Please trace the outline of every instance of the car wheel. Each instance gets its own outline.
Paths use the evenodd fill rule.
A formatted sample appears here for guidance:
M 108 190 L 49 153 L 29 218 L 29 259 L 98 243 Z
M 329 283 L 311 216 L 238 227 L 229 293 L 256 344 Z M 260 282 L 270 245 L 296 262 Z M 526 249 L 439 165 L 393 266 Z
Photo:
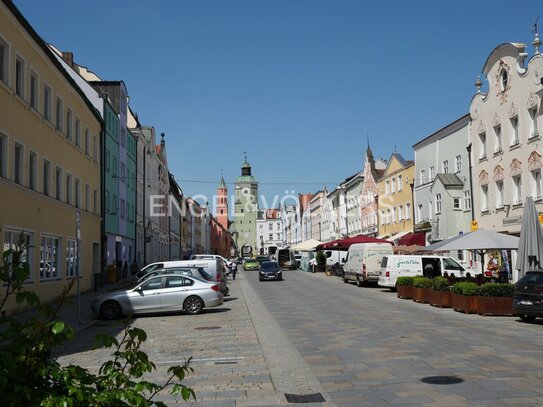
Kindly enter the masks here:
M 263 281 L 264 280 L 260 277 L 259 276 L 259 281 Z
M 281 277 L 280 277 L 276 280 L 281 281 L 284 279 Z
M 361 281 L 361 280 L 357 278 L 357 285 L 358 287 L 362 287 L 363 285 L 363 281 Z
M 203 311 L 204 305 L 202 299 L 196 296 L 191 296 L 185 300 L 184 307 L 183 307 L 186 313 L 191 314 L 191 315 L 198 314 Z
M 349 281 L 348 279 L 344 278 L 343 277 L 343 282 L 346 283 L 350 282 Z
M 110 320 L 116 319 L 120 318 L 122 314 L 120 305 L 116 302 L 114 301 L 106 301 L 100 308 L 100 316 L 105 319 Z
M 521 320 L 527 322 L 532 322 L 537 318 L 534 316 L 524 314 L 520 314 L 518 315 Z

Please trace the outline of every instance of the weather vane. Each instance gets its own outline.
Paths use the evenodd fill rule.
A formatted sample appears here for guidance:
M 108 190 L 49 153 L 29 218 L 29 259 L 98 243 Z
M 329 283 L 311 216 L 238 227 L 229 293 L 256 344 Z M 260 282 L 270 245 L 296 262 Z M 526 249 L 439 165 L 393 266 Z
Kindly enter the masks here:
M 538 28 L 537 24 L 539 19 L 539 16 L 538 16 L 532 27 L 532 32 L 534 35 L 538 35 Z

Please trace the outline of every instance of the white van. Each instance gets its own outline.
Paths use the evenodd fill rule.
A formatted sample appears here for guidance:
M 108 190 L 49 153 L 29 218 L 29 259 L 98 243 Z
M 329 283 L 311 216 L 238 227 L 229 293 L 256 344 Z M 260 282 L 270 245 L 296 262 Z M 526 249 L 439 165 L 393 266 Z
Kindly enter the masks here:
M 326 257 L 326 265 L 328 268 L 336 266 L 343 265 L 344 261 L 343 260 L 347 255 L 346 251 L 332 250 L 324 250 L 323 253 Z M 309 263 L 313 271 L 316 266 L 316 258 L 312 258 Z
M 343 268 L 345 273 L 344 278 L 345 283 L 352 281 L 356 282 L 360 286 L 365 282 L 377 282 L 379 279 L 379 274 L 381 267 L 381 261 L 384 256 L 393 255 L 392 245 L 387 243 L 359 243 L 354 244 L 349 247 Z
M 227 268 L 227 274 L 229 274 L 231 270 L 233 263 L 229 260 L 225 258 L 222 256 L 214 254 L 193 254 L 190 259 L 191 260 L 203 260 L 216 259 L 220 259 L 225 262 L 225 264 Z
M 227 286 L 226 275 L 226 270 L 227 268 L 223 260 L 216 258 L 212 259 L 168 261 L 152 263 L 143 268 L 137 275 L 137 279 L 150 272 L 159 269 L 163 269 L 175 267 L 203 268 L 205 272 L 211 275 L 214 281 L 220 284 L 221 291 L 225 296 L 229 290 Z
M 454 274 L 457 277 L 464 277 L 467 272 L 471 272 L 471 276 L 475 276 L 475 270 L 466 269 L 453 258 L 444 256 L 422 255 L 392 255 L 383 257 L 381 264 L 381 268 L 379 278 L 379 286 L 391 288 L 395 288 L 397 278 L 401 276 L 424 276 L 430 278 L 448 273 L 448 275 Z

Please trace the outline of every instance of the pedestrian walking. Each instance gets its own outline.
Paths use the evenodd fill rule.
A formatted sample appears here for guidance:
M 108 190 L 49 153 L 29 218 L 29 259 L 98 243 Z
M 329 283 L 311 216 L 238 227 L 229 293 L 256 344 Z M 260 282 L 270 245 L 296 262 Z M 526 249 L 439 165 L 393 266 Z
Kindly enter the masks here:
M 237 264 L 234 260 L 234 262 L 232 262 L 231 271 L 232 275 L 232 279 L 235 280 L 236 278 L 237 268 Z

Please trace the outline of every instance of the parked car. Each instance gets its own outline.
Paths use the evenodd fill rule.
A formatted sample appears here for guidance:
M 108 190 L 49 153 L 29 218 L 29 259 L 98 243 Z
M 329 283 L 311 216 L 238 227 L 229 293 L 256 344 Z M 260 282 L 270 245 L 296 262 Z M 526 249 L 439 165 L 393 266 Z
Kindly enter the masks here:
M 217 283 L 204 281 L 196 278 L 175 274 L 166 274 L 152 277 L 139 282 L 129 289 L 110 292 L 94 299 L 91 303 L 91 309 L 94 315 L 106 319 L 117 319 L 124 315 L 172 311 L 184 311 L 189 314 L 197 314 L 207 307 L 220 306 L 223 302 L 223 296 Z
M 246 259 L 243 264 L 243 269 L 247 271 L 254 270 L 259 270 L 260 268 L 260 264 L 256 259 L 248 258 L 250 259 Z
M 365 282 L 377 282 L 379 279 L 379 275 L 381 267 L 381 261 L 383 256 L 393 255 L 393 250 L 391 244 L 385 243 L 361 243 L 354 244 L 349 247 L 343 268 L 345 272 L 343 278 L 345 283 L 352 281 L 356 282 L 360 286 Z
M 282 281 L 282 271 L 280 266 L 278 262 L 272 261 L 266 261 L 261 264 L 260 268 L 259 277 L 259 281 L 268 280 L 275 280 Z
M 266 261 L 270 261 L 269 257 L 267 256 L 257 256 L 256 258 L 256 262 L 257 260 L 259 264 L 261 264 Z
M 225 262 L 225 265 L 230 269 L 232 265 L 232 261 L 227 259 L 224 257 L 219 255 L 213 254 L 196 254 L 191 256 L 191 260 L 203 260 L 216 259 L 220 259 Z
M 140 282 L 151 277 L 159 275 L 168 274 L 175 274 L 186 275 L 192 277 L 198 278 L 205 281 L 213 282 L 213 277 L 208 273 L 207 273 L 203 267 L 179 267 L 168 268 L 156 269 L 146 274 L 137 281 Z
M 226 265 L 221 259 L 215 258 L 214 259 L 190 260 L 168 261 L 152 263 L 143 268 L 138 274 L 137 272 L 138 279 L 149 272 L 157 269 L 179 267 L 197 268 L 202 267 L 206 272 L 212 276 L 214 281 L 220 284 L 221 292 L 225 295 L 227 295 L 229 290 L 227 286 L 226 273 Z
M 543 318 L 543 270 L 537 270 L 533 271 L 528 271 L 515 285 L 515 289 L 513 297 L 513 312 L 517 314 L 523 321 L 532 322 L 538 317 Z

